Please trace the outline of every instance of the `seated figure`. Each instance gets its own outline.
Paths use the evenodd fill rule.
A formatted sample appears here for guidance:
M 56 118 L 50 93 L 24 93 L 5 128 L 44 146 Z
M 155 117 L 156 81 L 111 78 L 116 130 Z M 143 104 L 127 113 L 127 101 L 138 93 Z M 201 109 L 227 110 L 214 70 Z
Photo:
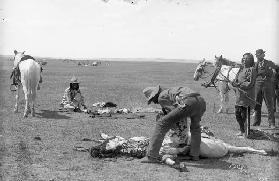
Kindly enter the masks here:
M 70 110 L 75 112 L 79 112 L 82 110 L 81 108 L 83 107 L 83 111 L 86 111 L 87 109 L 87 108 L 84 102 L 84 98 L 81 94 L 81 92 L 79 88 L 79 83 L 77 78 L 73 76 L 70 82 L 70 86 L 65 90 L 62 100 L 60 104 L 61 107 L 67 110 Z

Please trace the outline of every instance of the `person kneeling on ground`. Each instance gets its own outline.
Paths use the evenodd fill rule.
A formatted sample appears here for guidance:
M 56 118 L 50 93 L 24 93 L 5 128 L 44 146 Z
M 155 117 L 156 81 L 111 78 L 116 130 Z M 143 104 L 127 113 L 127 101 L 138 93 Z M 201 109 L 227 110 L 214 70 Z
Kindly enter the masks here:
M 201 135 L 201 131 L 200 124 L 201 118 L 206 109 L 206 103 L 202 96 L 198 93 L 194 91 L 187 87 L 180 87 L 164 88 L 159 85 L 155 87 L 148 87 L 143 90 L 144 95 L 148 100 L 148 105 L 152 102 L 156 104 L 160 104 L 165 115 L 156 122 L 156 126 L 150 141 L 149 147 L 146 158 L 143 159 L 143 162 L 161 162 L 161 157 L 159 153 L 164 137 L 169 130 L 177 124 L 180 120 L 184 120 L 190 117 L 191 121 L 190 131 L 192 135 L 190 148 L 189 159 L 195 161 L 199 160 L 200 149 Z
M 74 76 L 73 76 L 70 82 L 70 86 L 66 89 L 64 95 L 60 104 L 61 107 L 65 109 L 74 111 L 75 112 L 80 112 L 83 105 L 84 110 L 83 108 L 84 113 L 86 110 L 87 112 L 87 108 L 84 102 L 84 98 L 81 94 L 81 92 L 79 88 L 79 84 L 78 79 Z

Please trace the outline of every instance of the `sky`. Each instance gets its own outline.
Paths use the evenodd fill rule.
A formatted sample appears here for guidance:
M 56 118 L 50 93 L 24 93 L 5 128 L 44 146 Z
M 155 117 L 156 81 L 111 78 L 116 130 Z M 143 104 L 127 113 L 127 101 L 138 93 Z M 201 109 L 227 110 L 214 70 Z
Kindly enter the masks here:
M 184 59 L 199 61 L 203 59 L 214 59 L 215 55 L 221 55 L 233 61 L 240 61 L 243 54 L 247 52 L 255 53 L 256 49 L 263 48 L 266 52 L 266 58 L 279 64 L 279 0 L 133 0 L 116 0 L 0 0 L 0 54 L 12 54 L 13 50 L 24 51 L 29 55 L 62 58 L 151 58 Z

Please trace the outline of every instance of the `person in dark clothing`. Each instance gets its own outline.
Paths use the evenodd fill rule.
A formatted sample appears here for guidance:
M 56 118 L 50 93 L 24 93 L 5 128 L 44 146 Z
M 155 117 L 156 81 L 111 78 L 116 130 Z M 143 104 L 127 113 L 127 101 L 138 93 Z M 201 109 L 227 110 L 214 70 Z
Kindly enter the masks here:
M 190 129 L 191 135 L 190 157 L 187 159 L 195 161 L 199 160 L 200 151 L 201 135 L 200 121 L 206 109 L 206 105 L 205 101 L 202 96 L 198 93 L 187 87 L 180 87 L 164 88 L 159 85 L 155 87 L 148 87 L 143 90 L 144 95 L 148 100 L 148 105 L 152 102 L 156 104 L 160 104 L 165 115 L 156 122 L 155 129 L 151 138 L 149 148 L 146 156 L 142 162 L 160 162 L 161 159 L 159 153 L 164 137 L 168 131 L 172 128 L 181 120 L 187 121 L 187 118 L 190 117 L 191 121 Z
M 269 127 L 273 129 L 275 128 L 274 106 L 274 90 L 272 77 L 273 78 L 276 67 L 275 64 L 271 61 L 264 59 L 265 55 L 265 51 L 261 50 L 263 49 L 257 49 L 256 52 L 257 61 L 255 67 L 257 74 L 255 84 L 255 97 L 257 102 L 260 103 L 255 106 L 255 114 L 253 126 L 260 126 L 261 120 L 261 114 L 262 102 L 264 98 L 264 100 L 268 110 L 268 117 Z
M 254 91 L 255 93 L 254 85 L 256 76 L 256 72 L 254 66 L 254 58 L 252 54 L 250 53 L 245 53 L 243 56 L 242 62 L 243 68 L 241 68 L 236 79 L 233 83 L 234 89 L 236 95 L 235 116 L 240 128 L 240 132 L 236 135 L 243 137 L 245 133 L 245 129 L 244 125 L 248 115 L 247 116 L 247 111 L 254 108 L 255 104 L 254 97 Z
M 275 92 L 274 105 L 274 112 L 277 112 L 275 111 L 279 112 L 279 65 L 277 65 L 276 70 L 276 72 L 274 78 L 274 88 Z

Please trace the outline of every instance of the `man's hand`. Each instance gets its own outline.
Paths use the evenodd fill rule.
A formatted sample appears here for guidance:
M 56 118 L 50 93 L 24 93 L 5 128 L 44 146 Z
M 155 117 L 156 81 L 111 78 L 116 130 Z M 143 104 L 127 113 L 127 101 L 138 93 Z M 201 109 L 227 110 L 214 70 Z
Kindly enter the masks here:
M 230 84 L 234 87 L 238 87 L 242 84 L 237 82 L 233 82 Z
M 165 115 L 163 114 L 165 113 L 158 113 L 156 116 L 156 122 Z

